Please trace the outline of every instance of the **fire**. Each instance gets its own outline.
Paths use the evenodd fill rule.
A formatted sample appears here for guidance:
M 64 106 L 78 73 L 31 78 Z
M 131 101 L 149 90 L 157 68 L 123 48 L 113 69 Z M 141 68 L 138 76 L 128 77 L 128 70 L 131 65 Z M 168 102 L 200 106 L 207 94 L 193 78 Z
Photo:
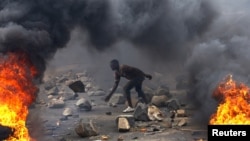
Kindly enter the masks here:
M 215 90 L 213 94 L 213 97 L 220 102 L 218 107 L 216 113 L 213 114 L 210 119 L 210 124 L 216 124 L 220 125 L 224 124 L 228 124 L 233 125 L 231 124 L 241 125 L 250 124 L 250 98 L 249 89 L 246 85 L 242 83 L 238 83 L 232 79 L 232 75 L 230 75 L 226 77 L 226 79 L 222 82 L 221 82 Z
M 34 140 L 30 136 L 28 130 L 26 126 L 26 120 L 28 113 L 28 108 L 32 103 L 35 99 L 36 94 L 38 89 L 33 82 L 33 78 L 38 74 L 35 68 L 24 53 L 7 53 L 9 54 L 0 56 L 0 123 L 1 125 L 10 127 L 13 131 L 13 135 L 10 136 L 6 141 L 27 141 Z

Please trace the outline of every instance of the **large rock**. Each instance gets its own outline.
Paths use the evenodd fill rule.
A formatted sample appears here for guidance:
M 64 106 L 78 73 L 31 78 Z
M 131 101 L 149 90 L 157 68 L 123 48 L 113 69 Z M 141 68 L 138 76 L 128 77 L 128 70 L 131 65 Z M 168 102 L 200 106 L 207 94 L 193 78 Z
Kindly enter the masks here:
M 153 96 L 154 96 L 154 92 L 155 93 L 153 89 L 148 87 L 144 87 L 143 90 L 145 94 L 145 96 L 148 102 L 150 102 L 151 101 Z
M 154 105 L 149 105 L 148 108 L 148 116 L 151 121 L 155 121 L 154 120 L 158 121 L 162 121 L 164 118 L 163 112 L 157 107 Z
M 62 114 L 65 116 L 72 116 L 73 113 L 71 108 L 67 107 L 68 108 L 65 108 Z
M 165 104 L 168 109 L 168 110 L 172 111 L 173 109 L 175 111 L 179 109 L 181 106 L 178 100 L 173 98 L 171 99 L 168 100 L 168 102 L 167 100 Z
M 91 119 L 89 122 L 83 122 L 83 119 L 80 119 L 76 125 L 75 127 L 75 131 L 77 134 L 78 135 L 81 137 L 86 137 L 97 136 L 99 134 L 96 126 L 92 121 Z
M 59 90 L 60 89 L 56 86 L 52 88 L 47 91 L 47 95 L 58 95 Z
M 92 108 L 92 106 L 90 102 L 84 98 L 80 98 L 76 103 L 75 105 L 79 108 L 80 111 L 90 111 Z
M 51 108 L 63 108 L 65 106 L 65 102 L 63 100 L 59 99 L 54 99 L 50 100 L 50 102 L 48 103 L 48 107 Z
M 71 88 L 75 93 L 78 92 L 85 92 L 85 86 L 82 81 L 78 81 L 80 80 L 76 81 L 72 83 L 69 84 L 69 88 Z
M 58 93 L 62 98 L 63 96 L 64 100 L 74 100 L 77 96 L 77 95 L 72 89 L 67 86 L 62 86 L 59 91 Z
M 173 97 L 172 96 L 170 93 L 169 88 L 165 86 L 159 86 L 156 91 L 155 94 L 156 95 L 158 96 L 165 95 L 169 98 Z
M 43 84 L 45 90 L 49 90 L 53 88 L 54 86 L 55 88 L 55 83 L 51 82 L 53 81 L 49 81 L 45 83 L 44 82 L 44 86 Z
M 136 107 L 135 106 L 135 110 L 133 114 L 133 115 L 136 121 L 149 121 L 149 119 L 147 114 L 148 110 L 147 112 L 147 106 L 146 105 L 142 103 L 138 103 Z
M 134 119 L 133 115 L 119 115 L 116 119 L 116 124 L 119 132 L 124 132 L 128 131 L 133 127 L 135 123 L 135 119 Z
M 152 97 L 151 103 L 159 107 L 161 107 L 166 106 L 166 102 L 170 99 L 165 95 L 156 95 Z

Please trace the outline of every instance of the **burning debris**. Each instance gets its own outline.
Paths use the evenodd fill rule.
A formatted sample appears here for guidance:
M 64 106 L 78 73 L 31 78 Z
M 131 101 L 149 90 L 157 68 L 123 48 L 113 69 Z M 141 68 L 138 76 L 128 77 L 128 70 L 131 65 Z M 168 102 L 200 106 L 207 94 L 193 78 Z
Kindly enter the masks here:
M 0 140 L 5 140 L 9 138 L 11 138 L 9 137 L 14 135 L 14 130 L 11 128 L 7 126 L 4 126 L 0 125 Z
M 11 141 L 18 140 L 23 141 L 32 140 L 32 138 L 29 134 L 29 132 L 26 126 L 26 122 L 29 112 L 28 110 L 32 103 L 36 100 L 36 96 L 38 92 L 38 88 L 34 82 L 34 78 L 37 76 L 37 71 L 28 58 L 25 53 L 8 53 L 8 55 L 1 55 L 0 62 L 0 83 L 1 81 L 0 88 L 0 124 L 7 127 L 13 129 L 14 134 L 5 140 Z
M 249 124 L 250 122 L 250 100 L 249 87 L 245 84 L 237 82 L 233 80 L 232 75 L 228 75 L 218 86 L 215 90 L 213 94 L 213 96 L 219 103 L 216 112 L 212 115 L 210 120 L 210 124 Z

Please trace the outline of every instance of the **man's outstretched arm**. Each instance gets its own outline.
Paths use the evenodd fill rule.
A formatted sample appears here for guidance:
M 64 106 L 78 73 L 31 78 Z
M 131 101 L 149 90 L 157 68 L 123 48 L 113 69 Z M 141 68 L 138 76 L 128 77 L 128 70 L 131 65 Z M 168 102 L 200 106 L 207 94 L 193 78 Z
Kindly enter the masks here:
M 114 86 L 113 86 L 111 91 L 110 92 L 105 98 L 105 102 L 108 102 L 110 98 L 111 98 L 113 94 L 116 90 L 119 84 L 120 80 L 120 78 L 119 78 L 115 80 Z

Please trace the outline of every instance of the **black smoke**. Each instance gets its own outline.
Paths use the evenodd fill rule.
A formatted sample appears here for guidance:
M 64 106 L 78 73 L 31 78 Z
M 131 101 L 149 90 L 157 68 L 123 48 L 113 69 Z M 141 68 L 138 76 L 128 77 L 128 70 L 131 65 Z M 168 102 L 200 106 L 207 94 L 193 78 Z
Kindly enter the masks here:
M 191 40 L 201 35 L 206 31 L 216 15 L 216 12 L 211 3 L 204 0 L 189 0 L 185 1 L 181 0 L 120 0 L 55 0 L 0 0 L 0 50 L 2 53 L 19 50 L 26 52 L 37 67 L 42 75 L 46 68 L 47 62 L 52 59 L 57 50 L 64 47 L 70 39 L 70 33 L 76 26 L 84 29 L 89 36 L 90 47 L 96 50 L 101 51 L 110 49 L 113 44 L 120 40 L 126 40 L 134 44 L 140 49 L 149 53 L 153 56 L 158 55 L 164 56 L 168 58 L 177 57 L 185 55 L 188 50 L 185 46 Z
M 190 91 L 189 95 L 192 102 L 196 104 L 196 106 L 200 108 L 200 112 L 197 113 L 197 115 L 202 122 L 208 122 L 211 114 L 215 112 L 218 103 L 212 98 L 212 94 L 218 83 L 222 81 L 228 74 L 232 75 L 234 80 L 238 82 L 245 83 L 246 85 L 250 85 L 249 76 L 250 69 L 249 65 L 250 59 L 249 55 L 250 47 L 249 37 L 250 33 L 248 29 L 250 22 L 250 17 L 248 8 L 250 5 L 249 1 L 243 0 L 236 2 L 232 0 L 221 0 L 219 1 L 213 1 L 217 6 L 218 12 L 220 13 L 218 17 L 210 27 L 210 31 L 209 29 L 204 36 L 201 36 L 200 40 L 194 46 L 192 52 L 186 62 L 186 66 L 190 80 Z

